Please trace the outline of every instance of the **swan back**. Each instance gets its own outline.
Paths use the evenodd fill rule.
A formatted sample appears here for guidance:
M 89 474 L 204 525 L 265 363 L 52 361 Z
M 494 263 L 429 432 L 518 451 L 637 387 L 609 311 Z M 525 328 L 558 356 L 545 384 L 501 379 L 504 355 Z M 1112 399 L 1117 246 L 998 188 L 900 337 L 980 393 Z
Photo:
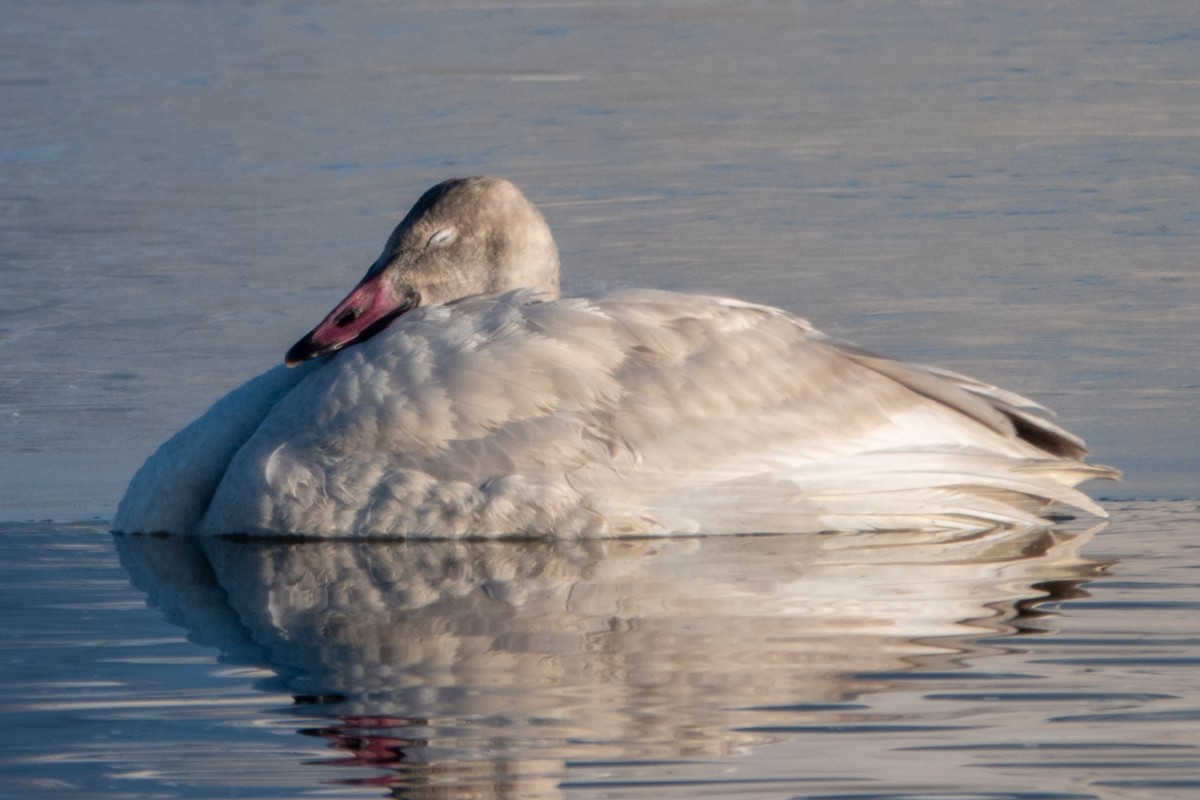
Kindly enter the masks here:
M 1010 419 L 1039 420 L 1010 404 L 1024 399 L 972 382 L 965 388 L 934 372 L 881 359 L 890 369 L 877 369 L 858 351 L 845 351 L 802 321 L 775 309 L 716 298 L 635 289 L 543 303 L 524 291 L 411 311 L 386 332 L 323 363 L 277 403 L 232 460 L 202 524 L 206 533 L 230 532 L 445 536 L 548 535 L 563 537 L 852 529 L 959 528 L 1039 524 L 1037 514 L 1051 501 L 1104 513 L 1072 485 L 1104 471 L 1054 454 L 1021 437 Z M 926 383 L 939 383 L 937 400 Z

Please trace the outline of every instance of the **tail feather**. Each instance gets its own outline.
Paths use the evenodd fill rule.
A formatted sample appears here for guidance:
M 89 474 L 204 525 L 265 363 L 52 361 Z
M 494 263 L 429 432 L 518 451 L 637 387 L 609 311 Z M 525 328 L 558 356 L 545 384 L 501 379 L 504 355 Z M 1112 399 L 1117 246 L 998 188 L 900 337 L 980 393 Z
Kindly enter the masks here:
M 1053 411 L 1021 395 L 946 369 L 896 360 L 844 342 L 828 339 L 827 341 L 856 363 L 888 377 L 916 393 L 955 409 L 1003 435 L 1017 437 L 1053 456 L 1068 459 L 1080 459 L 1088 454 L 1084 440 L 1052 422 Z
M 653 505 L 660 509 L 676 509 L 682 518 L 703 519 L 696 529 L 763 533 L 805 530 L 935 530 L 974 531 L 997 527 L 1047 528 L 1051 523 L 1044 515 L 1053 507 L 1068 507 L 1106 518 L 1105 509 L 1073 486 L 1089 479 L 1114 477 L 1111 468 L 1051 458 L 1019 458 L 978 451 L 929 448 L 871 452 L 808 465 L 773 474 L 746 477 L 669 498 L 658 498 Z M 662 521 L 667 526 L 687 530 L 687 526 L 674 519 Z

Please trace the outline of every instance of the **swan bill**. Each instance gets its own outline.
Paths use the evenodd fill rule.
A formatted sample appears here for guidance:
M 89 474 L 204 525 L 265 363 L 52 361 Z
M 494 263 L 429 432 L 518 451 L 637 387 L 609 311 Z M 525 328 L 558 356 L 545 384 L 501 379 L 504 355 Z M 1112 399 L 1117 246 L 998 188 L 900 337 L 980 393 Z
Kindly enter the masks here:
M 285 364 L 290 368 L 310 359 L 333 353 L 349 345 L 365 341 L 386 329 L 394 319 L 419 305 L 421 297 L 419 292 L 409 289 L 397 292 L 385 278 L 383 271 L 370 274 L 323 319 L 321 323 L 290 348 L 285 355 Z

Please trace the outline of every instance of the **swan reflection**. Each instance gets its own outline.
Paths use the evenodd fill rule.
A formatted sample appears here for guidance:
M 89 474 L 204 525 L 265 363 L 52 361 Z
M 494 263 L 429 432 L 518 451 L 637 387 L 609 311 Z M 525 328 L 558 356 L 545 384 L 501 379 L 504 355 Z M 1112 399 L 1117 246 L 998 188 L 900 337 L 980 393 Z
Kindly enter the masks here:
M 809 705 L 825 725 L 854 717 L 854 698 L 887 687 L 878 673 L 933 666 L 943 670 L 988 653 L 987 635 L 1017 631 L 1031 601 L 1069 593 L 1098 569 L 1078 553 L 1088 534 L 1044 531 L 938 542 L 900 534 L 546 542 L 482 541 L 282 542 L 117 535 L 117 547 L 135 585 L 195 642 L 220 648 L 226 661 L 269 668 L 273 675 L 262 688 L 290 692 L 303 716 L 329 719 L 302 732 L 328 741 L 334 762 L 388 768 L 373 782 L 403 797 L 558 796 L 568 761 L 616 761 L 727 757 L 782 737 L 761 725 L 771 709 L 787 708 L 794 720 Z

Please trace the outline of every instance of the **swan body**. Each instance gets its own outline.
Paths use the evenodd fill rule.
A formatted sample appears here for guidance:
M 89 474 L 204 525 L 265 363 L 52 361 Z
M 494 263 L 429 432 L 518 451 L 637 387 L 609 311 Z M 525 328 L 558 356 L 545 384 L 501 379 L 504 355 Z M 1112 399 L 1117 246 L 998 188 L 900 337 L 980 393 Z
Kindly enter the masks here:
M 1085 463 L 1083 442 L 1051 422 L 1026 398 L 953 373 L 885 358 L 824 336 L 805 321 L 778 309 L 722 298 L 648 290 L 612 291 L 559 300 L 557 251 L 539 212 L 509 182 L 494 178 L 448 180 L 427 192 L 393 234 L 383 254 L 352 293 L 288 353 L 287 362 L 238 388 L 161 447 L 134 477 L 114 521 L 117 531 L 271 535 L 464 537 L 516 535 L 556 537 L 900 529 L 975 530 L 998 526 L 1045 527 L 1044 509 L 1059 503 L 1103 516 L 1104 510 L 1073 486 L 1092 477 L 1116 477 L 1112 469 Z

